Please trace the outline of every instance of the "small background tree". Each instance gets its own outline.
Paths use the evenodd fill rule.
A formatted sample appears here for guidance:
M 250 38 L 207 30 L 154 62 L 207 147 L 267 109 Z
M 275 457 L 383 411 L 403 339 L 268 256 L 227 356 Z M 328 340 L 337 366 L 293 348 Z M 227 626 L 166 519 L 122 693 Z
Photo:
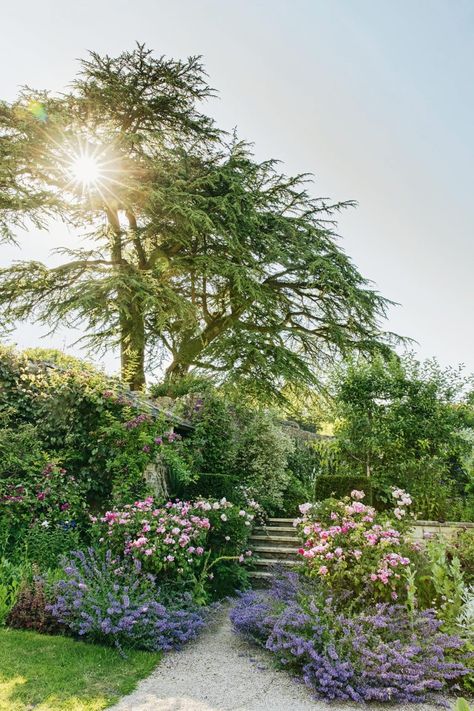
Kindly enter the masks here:
M 330 444 L 337 472 L 369 477 L 379 501 L 388 500 L 390 486 L 400 486 L 410 491 L 414 496 L 418 512 L 429 518 L 443 518 L 469 515 L 465 508 L 469 506 L 466 489 L 471 481 L 464 460 L 471 449 L 466 433 L 474 424 L 467 394 L 470 380 L 462 375 L 462 369 L 442 368 L 434 360 L 419 364 L 411 355 L 404 358 L 361 360 L 351 363 L 336 375 L 333 411 L 335 440 Z

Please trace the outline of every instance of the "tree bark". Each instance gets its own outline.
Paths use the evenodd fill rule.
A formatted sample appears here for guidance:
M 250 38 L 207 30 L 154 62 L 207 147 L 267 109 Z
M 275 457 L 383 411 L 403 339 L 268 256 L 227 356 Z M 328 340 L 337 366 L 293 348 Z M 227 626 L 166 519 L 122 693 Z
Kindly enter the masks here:
M 131 390 L 141 390 L 145 384 L 144 362 L 145 358 L 145 338 L 144 315 L 139 301 L 119 287 L 117 295 L 117 302 L 120 313 L 120 339 L 121 373 L 122 380 L 129 385 Z M 117 207 L 107 206 L 106 210 L 108 222 L 112 231 L 111 254 L 115 268 L 119 273 L 128 267 L 127 263 L 123 256 L 122 249 L 122 230 L 119 219 Z M 136 234 L 136 222 L 132 220 L 133 215 L 128 213 L 129 224 Z
M 122 378 L 129 386 L 131 390 L 141 390 L 145 384 L 145 337 L 144 318 L 139 304 L 133 302 L 129 308 L 129 313 L 121 317 L 121 337 L 120 341 L 121 353 L 121 374 Z
M 181 377 L 186 374 L 207 346 L 218 336 L 231 327 L 237 319 L 240 313 L 236 312 L 235 313 L 222 316 L 217 318 L 208 324 L 201 334 L 183 340 L 178 350 L 174 355 L 173 360 L 166 372 L 167 379 L 172 379 Z

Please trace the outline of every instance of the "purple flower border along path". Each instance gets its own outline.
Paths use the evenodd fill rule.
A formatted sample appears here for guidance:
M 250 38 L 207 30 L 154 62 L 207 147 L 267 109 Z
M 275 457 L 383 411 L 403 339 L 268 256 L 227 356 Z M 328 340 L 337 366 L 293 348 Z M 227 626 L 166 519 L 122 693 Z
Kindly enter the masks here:
M 314 700 L 304 686 L 294 681 L 287 672 L 273 669 L 271 656 L 263 650 L 254 647 L 232 632 L 226 609 L 222 610 L 217 622 L 180 652 L 168 653 L 151 676 L 139 683 L 137 689 L 114 706 L 111 711 L 338 711 L 360 711 L 365 708 L 375 711 L 439 711 L 439 706 L 423 704 L 378 706 L 371 704 L 365 707 L 352 704 L 335 702 L 330 704 Z

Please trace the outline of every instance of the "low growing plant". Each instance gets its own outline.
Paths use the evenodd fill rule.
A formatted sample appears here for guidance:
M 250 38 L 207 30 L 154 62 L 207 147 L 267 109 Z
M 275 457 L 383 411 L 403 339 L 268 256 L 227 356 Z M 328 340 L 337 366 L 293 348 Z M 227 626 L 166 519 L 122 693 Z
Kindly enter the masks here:
M 31 571 L 30 567 L 26 562 L 14 563 L 5 558 L 0 558 L 0 626 L 4 624 L 8 615 L 16 603 L 23 583 L 30 575 Z
M 175 594 L 172 599 L 167 599 L 165 594 L 156 584 L 154 576 L 145 573 L 138 559 L 118 559 L 109 549 L 104 555 L 90 549 L 86 552 L 74 552 L 71 560 L 66 563 L 64 569 L 65 578 L 57 584 L 55 601 L 48 609 L 58 622 L 68 627 L 74 634 L 92 641 L 113 645 L 119 648 L 132 647 L 153 651 L 177 649 L 197 635 L 204 625 L 204 614 L 192 602 L 190 596 Z
M 32 630 L 43 633 L 52 634 L 57 634 L 64 631 L 64 627 L 52 614 L 49 606 L 53 596 L 52 583 L 57 575 L 49 573 L 45 575 L 37 574 L 23 582 L 19 591 L 17 598 L 6 619 L 6 624 L 12 628 Z
M 350 616 L 334 607 L 331 598 L 326 597 L 320 584 L 296 573 L 281 573 L 279 579 L 275 579 L 268 591 L 251 591 L 243 594 L 231 613 L 231 619 L 236 631 L 257 641 L 273 653 L 281 664 L 297 675 L 318 697 L 330 700 L 401 702 L 421 702 L 444 690 L 452 683 L 469 672 L 464 664 L 450 659 L 464 644 L 459 638 L 442 633 L 434 610 L 419 612 L 412 617 L 403 606 L 381 603 Z

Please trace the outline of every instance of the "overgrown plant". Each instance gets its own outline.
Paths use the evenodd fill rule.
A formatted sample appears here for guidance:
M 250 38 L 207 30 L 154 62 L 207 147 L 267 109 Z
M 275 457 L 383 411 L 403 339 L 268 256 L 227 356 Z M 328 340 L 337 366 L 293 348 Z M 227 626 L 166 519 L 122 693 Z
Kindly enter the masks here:
M 318 697 L 329 700 L 396 702 L 421 702 L 447 689 L 449 685 L 469 672 L 461 662 L 451 660 L 464 643 L 459 639 L 442 633 L 434 611 L 417 612 L 414 617 L 408 615 L 402 606 L 383 604 L 368 607 L 352 616 L 333 608 L 333 600 L 324 596 L 319 585 L 295 573 L 281 573 L 273 582 L 268 592 L 251 591 L 243 594 L 230 615 L 236 631 L 250 637 L 271 651 L 279 662 L 299 677 Z
M 74 634 L 89 640 L 113 645 L 119 648 L 132 647 L 153 651 L 177 649 L 197 635 L 204 625 L 203 611 L 196 608 L 189 596 L 175 594 L 170 598 L 158 588 L 153 576 L 144 572 L 138 559 L 118 559 L 110 550 L 102 555 L 91 549 L 86 552 L 75 552 L 64 568 L 64 579 L 57 584 L 55 601 L 47 608 L 58 622 L 68 627 Z
M 372 602 L 395 600 L 405 601 L 407 592 L 406 572 L 411 566 L 411 545 L 405 534 L 409 525 L 407 515 L 412 500 L 404 490 L 394 489 L 392 493 L 395 507 L 390 516 L 385 513 L 379 513 L 371 506 L 363 503 L 364 491 L 354 490 L 351 495 L 340 500 L 330 499 L 318 504 L 305 503 L 300 506 L 302 517 L 294 521 L 304 545 L 299 550 L 308 575 L 316 578 L 333 593 L 344 591 L 349 595 L 348 604 L 359 606 Z

